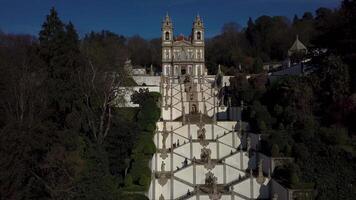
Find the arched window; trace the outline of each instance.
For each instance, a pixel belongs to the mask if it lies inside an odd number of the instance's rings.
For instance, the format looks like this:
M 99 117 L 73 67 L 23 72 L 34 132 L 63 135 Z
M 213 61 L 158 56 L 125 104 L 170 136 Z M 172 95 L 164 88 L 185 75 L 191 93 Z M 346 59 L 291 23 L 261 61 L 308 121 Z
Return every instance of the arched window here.
M 197 40 L 201 40 L 201 32 L 197 32 Z
M 169 40 L 170 39 L 169 32 L 165 32 L 165 40 Z

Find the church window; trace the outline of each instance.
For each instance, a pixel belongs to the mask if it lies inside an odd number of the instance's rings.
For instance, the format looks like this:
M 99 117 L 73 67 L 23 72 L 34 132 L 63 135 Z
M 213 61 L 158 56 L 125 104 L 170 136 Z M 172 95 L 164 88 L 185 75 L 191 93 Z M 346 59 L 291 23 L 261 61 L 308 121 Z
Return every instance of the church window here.
M 166 59 L 169 59 L 169 53 L 170 52 L 166 51 Z
M 197 40 L 201 40 L 201 32 L 197 32 Z
M 166 32 L 165 35 L 165 40 L 169 40 L 170 36 L 169 37 L 169 32 Z

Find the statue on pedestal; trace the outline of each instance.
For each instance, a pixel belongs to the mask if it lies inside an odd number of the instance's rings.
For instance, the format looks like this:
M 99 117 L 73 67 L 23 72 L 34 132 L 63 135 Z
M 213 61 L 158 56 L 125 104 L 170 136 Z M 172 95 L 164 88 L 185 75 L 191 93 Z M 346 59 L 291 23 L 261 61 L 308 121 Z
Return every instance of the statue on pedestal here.
M 204 147 L 205 148 L 201 149 L 201 153 L 200 158 L 201 156 L 201 160 L 204 164 L 204 167 L 209 170 L 213 169 L 215 167 L 215 163 L 212 162 L 211 157 L 211 150 Z
M 163 160 L 161 163 L 161 172 L 165 172 L 165 164 Z
M 168 110 L 169 105 L 168 104 L 168 96 L 169 90 L 170 88 L 168 84 L 167 83 L 165 90 L 166 88 L 165 101 L 165 110 Z
M 206 147 L 209 143 L 210 142 L 206 141 L 206 129 L 203 127 L 199 127 L 198 132 L 197 130 L 197 135 L 199 142 L 202 146 Z
M 162 147 L 160 157 L 165 160 L 168 156 L 167 151 L 168 153 L 168 151 L 166 147 L 166 141 L 167 139 L 169 134 L 166 128 L 166 122 L 163 123 L 162 139 Z
M 167 183 L 168 179 L 165 171 L 165 164 L 162 160 L 161 167 L 161 173 L 160 171 L 159 176 L 158 183 L 162 186 L 163 186 Z
M 210 189 L 209 194 L 209 198 L 212 200 L 217 200 L 221 199 L 222 195 L 218 190 L 217 179 L 212 172 L 208 172 L 206 175 L 205 183 Z

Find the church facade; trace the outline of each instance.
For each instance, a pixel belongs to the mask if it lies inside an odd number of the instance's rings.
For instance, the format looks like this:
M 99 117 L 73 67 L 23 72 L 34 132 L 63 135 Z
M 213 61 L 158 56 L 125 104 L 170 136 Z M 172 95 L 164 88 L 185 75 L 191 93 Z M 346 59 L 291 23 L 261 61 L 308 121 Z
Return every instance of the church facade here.
M 171 19 L 167 14 L 165 18 L 162 23 L 162 36 L 162 72 L 163 76 L 178 76 L 187 74 L 195 77 L 199 77 L 205 75 L 206 73 L 204 54 L 205 54 L 204 50 L 205 46 L 204 37 L 204 25 L 202 20 L 199 15 L 195 19 L 193 23 L 192 32 L 190 36 L 186 38 L 182 35 L 175 37 L 173 30 L 173 23 Z

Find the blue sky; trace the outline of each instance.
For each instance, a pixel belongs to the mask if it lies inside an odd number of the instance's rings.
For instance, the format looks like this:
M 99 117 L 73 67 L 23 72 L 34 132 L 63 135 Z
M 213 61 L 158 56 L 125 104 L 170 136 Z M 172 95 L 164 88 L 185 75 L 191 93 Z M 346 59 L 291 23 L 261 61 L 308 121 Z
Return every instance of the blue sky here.
M 236 22 L 244 26 L 249 17 L 256 18 L 262 15 L 282 15 L 291 18 L 296 14 L 301 15 L 306 11 L 314 12 L 318 7 L 337 8 L 342 0 L 0 0 L 0 30 L 9 33 L 27 33 L 37 35 L 46 16 L 52 6 L 55 6 L 60 15 L 61 19 L 66 22 L 72 21 L 81 36 L 92 30 L 97 31 L 104 29 L 128 36 L 138 34 L 146 38 L 150 38 L 159 37 L 161 21 L 167 11 L 172 17 L 175 29 L 175 34 L 182 33 L 186 35 L 190 33 L 193 19 L 198 12 L 202 18 L 206 27 L 206 35 L 210 37 L 219 33 L 223 24 L 227 22 Z

